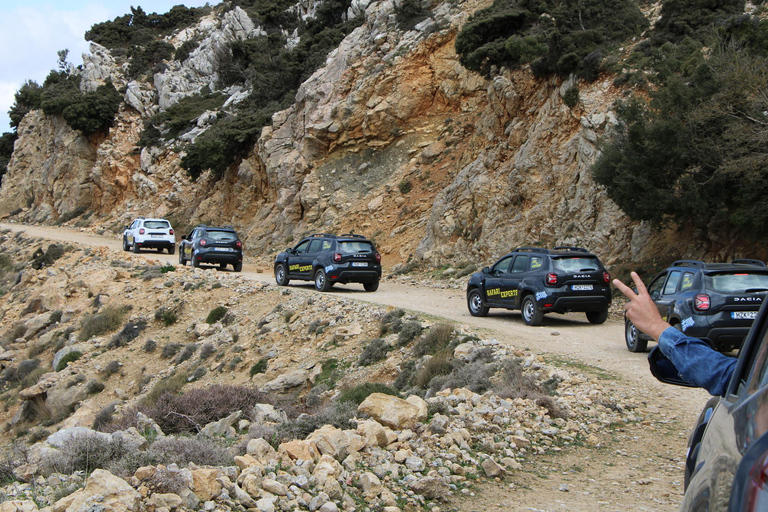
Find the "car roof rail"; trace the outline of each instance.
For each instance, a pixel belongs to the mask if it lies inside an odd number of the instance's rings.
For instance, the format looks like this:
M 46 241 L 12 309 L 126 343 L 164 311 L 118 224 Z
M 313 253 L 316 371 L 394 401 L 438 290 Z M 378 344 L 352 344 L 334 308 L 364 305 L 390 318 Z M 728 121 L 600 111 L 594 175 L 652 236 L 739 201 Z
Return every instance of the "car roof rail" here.
M 341 237 L 345 237 L 356 238 L 365 239 L 366 237 L 362 235 L 358 234 L 350 233 L 346 233 L 338 236 Z
M 576 252 L 581 252 L 588 253 L 590 252 L 586 249 L 581 247 L 573 246 L 558 246 L 553 249 L 554 250 L 564 250 Z
M 513 253 L 522 252 L 537 252 L 541 253 L 548 254 L 550 253 L 549 249 L 540 247 L 520 247 L 518 248 L 517 248 L 512 251 Z
M 706 263 L 702 261 L 698 260 L 678 260 L 673 262 L 672 266 L 688 266 L 700 268 L 706 268 Z
M 766 267 L 766 263 L 760 260 L 754 259 L 735 259 L 731 262 L 734 264 L 747 264 L 759 266 L 764 267 Z
M 325 237 L 336 238 L 336 235 L 325 233 L 317 233 L 309 235 L 310 238 L 315 237 Z

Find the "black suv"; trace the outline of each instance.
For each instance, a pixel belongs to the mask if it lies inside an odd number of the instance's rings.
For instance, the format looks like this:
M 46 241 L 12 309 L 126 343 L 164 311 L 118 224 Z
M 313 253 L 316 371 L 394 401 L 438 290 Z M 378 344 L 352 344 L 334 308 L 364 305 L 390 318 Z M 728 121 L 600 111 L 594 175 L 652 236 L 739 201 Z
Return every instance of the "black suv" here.
M 275 277 L 278 285 L 283 286 L 287 285 L 291 279 L 314 281 L 316 290 L 327 291 L 335 283 L 362 283 L 366 291 L 371 292 L 378 290 L 381 273 L 381 257 L 372 242 L 361 235 L 353 234 L 334 235 L 330 234 L 314 234 L 299 242 L 295 247 L 287 249 L 277 255 L 274 266 Z
M 234 229 L 230 227 L 214 227 L 202 225 L 197 225 L 189 235 L 181 236 L 182 240 L 179 244 L 179 264 L 183 266 L 190 260 L 194 267 L 199 267 L 201 263 L 218 264 L 223 270 L 230 263 L 236 272 L 242 271 L 243 247 Z
M 486 316 L 490 307 L 520 309 L 525 324 L 534 326 L 542 323 L 544 313 L 585 312 L 590 323 L 601 324 L 607 319 L 609 306 L 611 302 L 610 276 L 596 256 L 579 247 L 557 247 L 553 249 L 521 247 L 504 256 L 492 266 L 472 275 L 468 283 L 466 293 L 469 312 L 474 316 Z
M 763 305 L 745 339 L 729 383 L 723 395 L 711 398 L 704 407 L 689 437 L 684 479 L 685 491 L 680 510 L 687 512 L 710 511 L 768 511 L 768 305 Z M 680 385 L 690 385 L 682 380 L 671 362 L 655 347 L 648 356 L 652 373 L 663 382 Z
M 763 261 L 748 259 L 738 259 L 730 263 L 707 263 L 696 260 L 679 260 L 657 275 L 648 287 L 649 293 L 665 321 L 690 336 L 703 339 L 717 350 L 726 351 L 740 348 L 768 291 L 768 269 Z M 638 331 L 632 323 L 625 318 L 625 340 L 627 348 L 633 352 L 645 351 L 650 337 Z

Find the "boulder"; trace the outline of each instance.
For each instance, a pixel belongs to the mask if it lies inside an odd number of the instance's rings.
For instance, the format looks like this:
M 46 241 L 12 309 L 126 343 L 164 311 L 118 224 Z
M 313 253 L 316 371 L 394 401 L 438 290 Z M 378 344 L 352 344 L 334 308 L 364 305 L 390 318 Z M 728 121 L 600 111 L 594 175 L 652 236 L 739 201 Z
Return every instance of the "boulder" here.
M 0 512 L 31 512 L 39 510 L 34 502 L 29 500 L 13 500 L 11 501 L 6 501 L 0 504 Z
M 281 375 L 265 384 L 262 388 L 262 392 L 270 392 L 281 393 L 305 384 L 309 378 L 309 370 L 299 369 Z
M 342 430 L 330 425 L 326 425 L 308 435 L 307 440 L 314 442 L 318 450 L 321 454 L 328 455 L 340 461 L 344 459 L 348 454 L 350 441 L 347 434 Z
M 267 441 L 262 438 L 255 438 L 248 441 L 246 448 L 246 454 L 252 456 L 261 462 L 266 462 L 273 458 L 273 457 L 276 452 L 272 446 Z
M 286 413 L 270 404 L 256 404 L 253 409 L 251 415 L 255 424 L 262 424 L 266 422 L 277 423 L 285 423 L 288 419 Z
M 419 407 L 407 401 L 394 396 L 382 393 L 372 393 L 362 402 L 358 408 L 358 412 L 364 413 L 369 415 L 378 422 L 393 429 L 400 430 L 414 426 L 419 421 L 422 416 L 422 412 Z
M 85 488 L 57 501 L 53 506 L 53 512 L 75 512 L 83 510 L 126 511 L 139 511 L 141 506 L 141 495 L 124 480 L 103 469 L 96 469 L 87 480 Z
M 203 427 L 199 433 L 199 435 L 207 437 L 233 437 L 237 434 L 234 430 L 233 425 L 239 420 L 242 415 L 242 411 L 237 411 L 228 416 L 217 421 L 209 423 Z
M 314 462 L 319 459 L 320 455 L 314 443 L 314 442 L 306 440 L 295 440 L 280 444 L 278 448 L 278 453 L 287 455 L 290 459 L 297 460 L 305 460 Z
M 374 420 L 366 420 L 358 423 L 357 431 L 363 439 L 366 447 L 383 447 L 388 445 L 388 437 L 385 429 L 381 424 Z
M 218 496 L 222 489 L 222 485 L 218 480 L 218 471 L 214 469 L 198 469 L 192 470 L 193 486 L 193 491 L 201 501 L 208 501 Z
M 428 499 L 446 501 L 450 495 L 450 488 L 443 480 L 437 477 L 426 477 L 413 481 L 410 485 L 410 489 L 415 493 L 423 496 Z

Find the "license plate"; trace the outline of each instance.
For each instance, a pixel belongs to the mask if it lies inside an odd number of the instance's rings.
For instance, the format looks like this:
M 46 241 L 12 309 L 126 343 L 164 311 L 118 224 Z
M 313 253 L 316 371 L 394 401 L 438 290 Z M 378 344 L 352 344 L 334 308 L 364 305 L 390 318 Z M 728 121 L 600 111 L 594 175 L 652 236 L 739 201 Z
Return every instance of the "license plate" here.
M 161 234 L 151 234 L 151 237 L 154 238 L 161 238 L 164 236 Z
M 225 252 L 231 252 L 232 250 L 231 248 L 221 247 L 216 247 L 215 246 L 214 251 Z
M 367 267 L 369 263 L 365 262 L 352 262 L 352 266 L 355 267 Z
M 572 290 L 577 291 L 589 291 L 593 290 L 593 285 L 589 284 L 579 284 L 575 285 L 572 285 Z
M 757 311 L 747 311 L 745 312 L 731 312 L 731 318 L 734 319 L 745 319 L 752 320 L 756 319 Z

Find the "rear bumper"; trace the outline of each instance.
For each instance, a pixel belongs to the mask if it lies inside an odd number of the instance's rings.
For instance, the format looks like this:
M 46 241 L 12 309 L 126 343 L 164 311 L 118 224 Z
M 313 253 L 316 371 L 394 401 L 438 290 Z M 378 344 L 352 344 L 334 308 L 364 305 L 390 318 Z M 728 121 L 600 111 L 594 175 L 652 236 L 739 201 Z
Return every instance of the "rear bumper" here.
M 379 281 L 381 276 L 381 269 L 358 270 L 334 269 L 326 273 L 328 280 L 337 283 L 371 283 Z
M 146 239 L 144 240 L 136 240 L 135 242 L 138 247 L 145 248 L 170 248 L 175 246 L 175 242 L 167 241 L 169 240 L 153 239 Z
M 208 251 L 202 252 L 198 251 L 194 257 L 198 259 L 201 263 L 221 263 L 232 264 L 242 262 L 242 254 L 233 252 L 222 252 Z
M 553 296 L 539 300 L 539 304 L 543 311 L 548 312 L 557 312 L 561 313 L 568 312 L 594 312 L 606 310 L 610 304 L 610 298 L 605 296 L 597 295 L 592 295 L 588 296 Z

